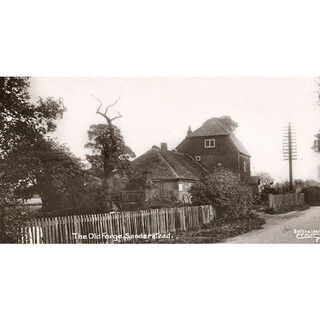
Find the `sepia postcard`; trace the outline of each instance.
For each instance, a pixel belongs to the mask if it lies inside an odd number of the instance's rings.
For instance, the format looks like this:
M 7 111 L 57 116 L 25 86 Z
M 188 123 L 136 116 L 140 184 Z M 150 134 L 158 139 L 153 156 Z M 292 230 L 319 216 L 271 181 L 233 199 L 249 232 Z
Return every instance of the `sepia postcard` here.
M 151 244 L 278 243 L 320 243 L 320 126 L 319 87 L 317 78 L 105 78 L 96 77 L 80 78 L 0 77 L 0 243 L 39 244 Z

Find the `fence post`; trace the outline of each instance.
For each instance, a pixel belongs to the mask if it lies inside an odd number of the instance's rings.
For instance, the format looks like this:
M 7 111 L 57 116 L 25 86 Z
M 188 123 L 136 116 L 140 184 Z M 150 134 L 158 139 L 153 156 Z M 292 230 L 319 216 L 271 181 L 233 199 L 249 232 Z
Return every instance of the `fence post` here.
M 216 216 L 215 209 L 209 205 L 204 206 L 192 207 L 183 207 L 143 210 L 132 212 L 121 212 L 87 215 L 78 215 L 63 217 L 49 217 L 30 220 L 21 231 L 21 241 L 24 243 L 85 243 L 89 242 L 98 243 L 114 243 L 113 238 L 105 239 L 99 239 L 83 240 L 73 236 L 73 233 L 77 234 L 85 234 L 94 233 L 101 234 L 105 232 L 109 235 L 123 234 L 128 233 L 133 234 L 144 233 L 153 234 L 195 230 L 199 230 L 203 224 L 209 224 Z M 303 202 L 304 194 L 298 194 L 295 198 L 298 203 Z M 273 197 L 271 203 L 275 202 Z

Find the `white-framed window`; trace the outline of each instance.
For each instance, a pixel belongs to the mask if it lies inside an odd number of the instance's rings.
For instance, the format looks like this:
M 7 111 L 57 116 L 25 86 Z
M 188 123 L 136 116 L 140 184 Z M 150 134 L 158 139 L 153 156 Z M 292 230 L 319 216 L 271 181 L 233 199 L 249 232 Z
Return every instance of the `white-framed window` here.
M 246 162 L 247 161 L 243 161 L 243 171 L 246 172 L 247 171 Z
M 204 142 L 204 147 L 207 148 L 214 148 L 215 146 L 215 139 L 205 139 Z
M 188 192 L 192 185 L 192 183 L 188 182 L 179 182 L 178 184 L 178 188 L 179 192 Z
M 196 161 L 201 161 L 201 156 L 197 156 L 195 157 Z

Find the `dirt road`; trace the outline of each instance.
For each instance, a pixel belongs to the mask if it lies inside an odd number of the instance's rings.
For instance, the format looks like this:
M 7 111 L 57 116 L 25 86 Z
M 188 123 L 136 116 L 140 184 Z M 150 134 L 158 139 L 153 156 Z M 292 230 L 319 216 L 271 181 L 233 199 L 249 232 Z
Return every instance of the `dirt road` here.
M 320 244 L 320 206 L 301 211 L 297 211 L 284 214 L 274 215 L 262 214 L 266 221 L 266 223 L 261 230 L 255 230 L 239 236 L 226 240 L 225 243 L 309 243 Z

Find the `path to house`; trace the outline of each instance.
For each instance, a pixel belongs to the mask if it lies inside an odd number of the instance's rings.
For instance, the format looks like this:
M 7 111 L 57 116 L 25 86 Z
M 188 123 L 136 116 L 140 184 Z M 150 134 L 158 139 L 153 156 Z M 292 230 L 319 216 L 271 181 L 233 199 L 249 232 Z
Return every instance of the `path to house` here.
M 284 214 L 274 215 L 262 214 L 266 221 L 265 225 L 262 226 L 263 229 L 255 230 L 239 236 L 226 240 L 225 243 L 316 243 L 316 238 L 298 239 L 296 236 L 295 230 L 302 230 L 309 231 L 318 230 L 318 238 L 319 236 L 318 244 L 320 244 L 320 206 L 301 211 L 296 211 Z

